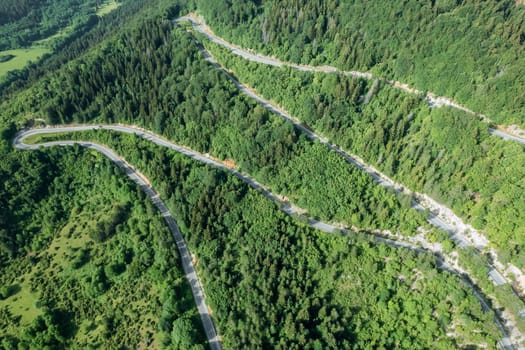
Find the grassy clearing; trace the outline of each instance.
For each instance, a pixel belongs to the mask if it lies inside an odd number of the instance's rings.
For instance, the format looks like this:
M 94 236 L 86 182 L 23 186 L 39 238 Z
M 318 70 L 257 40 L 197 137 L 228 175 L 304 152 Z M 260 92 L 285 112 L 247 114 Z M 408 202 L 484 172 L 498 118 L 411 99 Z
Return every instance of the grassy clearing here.
M 43 268 L 40 263 L 36 263 L 36 268 L 32 268 L 29 272 L 18 277 L 13 283 L 19 287 L 19 291 L 4 300 L 0 300 L 0 309 L 6 308 L 14 315 L 20 317 L 20 323 L 23 327 L 29 325 L 38 315 L 42 314 L 42 310 L 38 307 L 39 294 L 31 291 L 29 280 L 37 274 L 44 274 L 49 276 L 58 275 L 63 271 L 67 272 L 70 268 L 73 253 L 84 247 L 88 246 L 90 241 L 86 231 L 81 229 L 87 225 L 85 221 L 81 219 L 78 221 L 68 223 L 46 249 L 38 254 L 37 260 L 46 260 L 50 257 L 50 263 L 47 268 Z M 25 265 L 23 263 L 14 268 Z
M 30 276 L 26 274 L 19 277 L 15 284 L 19 287 L 19 290 L 8 298 L 4 300 L 0 300 L 0 309 L 7 308 L 14 315 L 20 317 L 20 324 L 30 324 L 36 317 L 42 313 L 41 309 L 37 306 L 38 295 L 31 292 L 28 282 L 27 282 Z
M 36 61 L 45 54 L 51 52 L 50 48 L 53 41 L 69 35 L 74 31 L 74 25 L 70 25 L 61 29 L 56 33 L 46 38 L 33 42 L 33 45 L 29 48 L 0 51 L 0 56 L 11 55 L 15 56 L 15 57 L 5 62 L 0 62 L 0 80 L 9 72 L 15 70 L 24 68 L 30 61 Z M 101 17 L 111 12 L 121 6 L 121 3 L 113 0 L 109 0 L 101 5 L 96 12 L 96 15 Z
M 96 14 L 101 17 L 111 12 L 117 8 L 121 6 L 122 3 L 114 1 L 109 1 L 99 6 L 101 7 L 97 10 Z
M 9 268 L 17 270 L 17 274 L 29 270 L 24 274 L 20 274 L 12 284 L 18 286 L 17 292 L 4 300 L 0 300 L 0 309 L 7 309 L 9 313 L 19 320 L 19 325 L 12 324 L 0 326 L 0 336 L 7 334 L 15 335 L 20 331 L 20 327 L 27 327 L 43 312 L 39 305 L 40 292 L 31 292 L 30 281 L 43 275 L 48 284 L 57 277 L 63 280 L 72 279 L 83 279 L 90 278 L 98 268 L 93 262 L 94 257 L 103 258 L 106 262 L 112 253 L 108 252 L 90 238 L 89 232 L 95 229 L 95 224 L 104 216 L 89 210 L 85 211 L 77 209 L 77 220 L 68 222 L 46 248 L 36 255 L 36 264 L 28 266 L 28 257 L 21 258 L 21 264 L 14 264 Z M 158 311 L 154 306 L 159 297 L 161 291 L 147 279 L 139 277 L 132 291 L 117 286 L 125 283 L 123 279 L 118 277 L 113 280 L 115 288 L 108 290 L 106 295 L 99 296 L 97 303 L 108 307 L 113 310 L 117 310 L 121 305 L 128 304 L 127 308 L 121 311 L 127 318 L 141 321 L 135 328 L 146 338 L 153 337 L 158 338 Z M 103 318 L 98 319 L 83 319 L 73 340 L 82 347 L 103 342 Z M 103 202 L 107 199 L 102 194 L 91 199 L 96 202 Z M 135 291 L 147 296 L 146 299 L 134 298 Z M 117 234 L 110 245 L 117 244 L 115 239 L 119 239 Z M 80 256 L 84 256 L 83 262 L 78 263 Z M 142 310 L 141 317 L 137 317 L 139 310 Z M 110 209 L 105 208 L 100 212 L 104 213 Z
M 35 61 L 45 54 L 51 52 L 51 50 L 45 47 L 36 46 L 26 49 L 18 49 L 12 50 L 0 51 L 0 56 L 9 55 L 15 56 L 15 57 L 6 62 L 0 62 L 0 79 L 2 78 L 10 71 L 23 68 L 31 61 Z
M 64 136 L 72 133 L 68 132 L 55 132 L 57 133 L 41 134 L 37 134 L 29 136 L 25 139 L 24 138 L 24 143 L 27 144 L 35 144 L 53 141 L 61 140 L 65 139 Z
M 171 344 L 171 323 L 182 317 L 199 318 L 169 230 L 160 214 L 137 187 L 112 164 L 100 155 L 87 150 L 71 149 L 56 157 L 57 170 L 50 166 L 35 175 L 38 180 L 41 174 L 51 171 L 58 175 L 45 183 L 49 188 L 40 201 L 10 212 L 14 215 L 25 216 L 19 230 L 25 242 L 0 268 L 1 299 L 0 304 L 0 343 L 6 339 L 22 348 L 45 348 L 42 340 L 31 333 L 43 320 L 61 331 L 59 336 L 50 335 L 54 345 L 60 344 L 67 348 L 157 348 L 163 344 Z M 200 323 L 194 322 L 195 327 L 187 331 L 191 336 L 197 328 L 196 344 L 204 344 Z M 41 160 L 36 166 L 32 163 L 26 167 L 40 170 Z M 60 152 L 50 149 L 45 151 L 52 157 Z M 15 197 L 19 190 L 7 193 L 6 198 Z M 65 138 L 71 135 L 56 133 Z
M 74 31 L 74 28 L 72 24 L 61 29 L 56 33 L 50 36 L 33 42 L 33 47 L 43 47 L 48 48 L 46 47 L 51 47 L 51 43 L 55 40 L 66 36 L 70 34 Z

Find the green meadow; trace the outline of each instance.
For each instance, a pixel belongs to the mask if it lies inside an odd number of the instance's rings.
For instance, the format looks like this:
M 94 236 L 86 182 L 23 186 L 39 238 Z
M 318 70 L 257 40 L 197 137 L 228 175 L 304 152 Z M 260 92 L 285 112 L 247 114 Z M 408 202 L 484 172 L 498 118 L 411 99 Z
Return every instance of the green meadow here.
M 38 46 L 34 46 L 26 49 L 16 49 L 12 50 L 0 51 L 0 57 L 3 56 L 13 55 L 13 58 L 4 62 L 0 62 L 0 79 L 6 76 L 7 72 L 15 70 L 24 68 L 29 62 L 35 62 L 46 53 L 50 53 L 51 52 L 50 48 Z
M 22 69 L 30 62 L 35 62 L 47 53 L 51 53 L 52 43 L 58 39 L 70 35 L 75 29 L 73 25 L 69 25 L 62 28 L 54 34 L 42 39 L 33 42 L 32 47 L 0 51 L 0 81 L 6 76 L 8 72 L 15 70 Z M 104 16 L 121 6 L 121 3 L 111 0 L 100 5 L 96 10 L 96 14 L 100 17 Z M 1 58 L 10 55 L 14 56 L 14 57 L 3 62 Z

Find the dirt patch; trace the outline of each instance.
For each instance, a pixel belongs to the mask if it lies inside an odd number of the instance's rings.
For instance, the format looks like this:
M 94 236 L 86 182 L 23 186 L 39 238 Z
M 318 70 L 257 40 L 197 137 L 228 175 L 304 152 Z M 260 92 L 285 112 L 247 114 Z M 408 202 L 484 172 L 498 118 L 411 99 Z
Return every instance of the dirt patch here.
M 525 138 L 525 130 L 516 125 L 511 125 L 507 126 L 503 125 L 497 125 L 497 129 L 504 132 L 517 137 L 521 138 Z M 523 1 L 525 5 L 525 0 L 523 0 Z
M 236 166 L 235 162 L 233 162 L 235 161 L 231 159 L 227 159 L 223 161 L 223 163 L 226 167 L 231 168 L 235 168 Z

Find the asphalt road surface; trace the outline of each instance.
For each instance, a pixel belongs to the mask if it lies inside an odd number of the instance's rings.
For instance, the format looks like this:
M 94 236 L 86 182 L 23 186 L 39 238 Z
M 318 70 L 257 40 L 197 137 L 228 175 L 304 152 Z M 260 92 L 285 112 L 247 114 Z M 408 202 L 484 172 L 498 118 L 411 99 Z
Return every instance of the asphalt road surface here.
M 490 134 L 498 136 L 506 140 L 512 140 L 520 143 L 525 145 L 525 139 L 512 135 L 497 129 L 490 128 L 488 129 Z
M 189 251 L 181 233 L 175 221 L 171 215 L 165 204 L 156 192 L 148 183 L 145 177 L 107 147 L 92 142 L 72 141 L 63 141 L 49 142 L 36 145 L 28 145 L 21 142 L 22 139 L 33 133 L 29 133 L 20 138 L 16 138 L 15 147 L 26 150 L 37 149 L 41 147 L 64 146 L 71 146 L 77 144 L 87 148 L 93 149 L 103 154 L 125 171 L 129 178 L 139 185 L 156 206 L 165 219 L 172 234 L 180 254 L 183 268 L 187 279 L 190 284 L 192 293 L 200 316 L 207 339 L 212 350 L 222 350 L 212 319 L 205 301 L 204 292 L 197 275 Z M 95 128 L 74 128 L 76 131 L 93 129 Z M 68 131 L 68 128 L 61 128 L 62 131 Z M 51 129 L 44 129 L 46 131 L 50 133 Z
M 215 35 L 205 24 L 200 22 L 201 20 L 191 16 L 185 16 L 177 19 L 173 22 L 189 21 L 195 30 L 204 35 L 207 39 L 228 49 L 233 53 L 245 59 L 267 65 L 279 67 L 286 66 L 300 71 L 319 72 L 323 72 L 327 73 L 334 72 L 338 72 L 344 75 L 354 76 L 370 80 L 375 79 L 372 74 L 368 72 L 352 71 L 344 71 L 332 66 L 317 66 L 301 65 L 289 62 L 285 62 L 278 59 L 243 49 Z M 477 115 L 475 112 L 445 97 L 434 96 L 432 93 L 427 93 L 426 99 L 431 107 L 437 107 L 446 106 L 461 110 L 473 115 Z M 525 138 L 521 138 L 503 131 L 489 128 L 490 133 L 507 140 L 512 140 L 525 145 Z M 421 94 L 422 91 L 412 88 L 400 82 L 389 80 L 384 81 L 395 87 L 412 94 Z M 481 120 L 492 121 L 483 115 Z
M 184 270 L 192 291 L 210 346 L 212 350 L 221 349 L 221 345 L 206 304 L 203 290 L 196 273 L 188 249 L 181 233 L 169 211 L 154 189 L 150 185 L 146 177 L 132 167 L 120 157 L 107 147 L 89 141 L 56 141 L 30 145 L 23 142 L 25 138 L 32 135 L 62 132 L 74 132 L 94 130 L 110 130 L 133 134 L 157 144 L 179 152 L 189 157 L 233 174 L 269 199 L 278 204 L 281 210 L 289 215 L 302 215 L 303 210 L 291 205 L 272 193 L 265 187 L 247 175 L 230 168 L 206 155 L 178 145 L 148 131 L 134 127 L 121 125 L 84 125 L 80 126 L 69 126 L 27 130 L 19 132 L 13 142 L 15 147 L 26 150 L 33 150 L 41 147 L 64 146 L 71 146 L 76 144 L 99 151 L 120 167 L 124 169 L 127 175 L 142 188 L 157 207 L 165 219 L 172 233 L 180 253 Z M 490 307 L 485 298 L 477 291 L 475 286 L 463 277 L 461 273 L 440 258 L 435 257 L 439 267 L 459 276 L 478 299 L 485 310 L 489 311 Z M 382 237 L 374 234 L 375 241 L 399 248 L 411 249 L 417 253 L 429 253 L 429 251 L 409 243 Z M 338 230 L 346 234 L 348 230 L 331 224 L 309 218 L 306 223 L 311 227 L 330 234 Z M 498 343 L 506 349 L 514 349 L 500 319 L 496 317 L 495 322 L 506 336 Z

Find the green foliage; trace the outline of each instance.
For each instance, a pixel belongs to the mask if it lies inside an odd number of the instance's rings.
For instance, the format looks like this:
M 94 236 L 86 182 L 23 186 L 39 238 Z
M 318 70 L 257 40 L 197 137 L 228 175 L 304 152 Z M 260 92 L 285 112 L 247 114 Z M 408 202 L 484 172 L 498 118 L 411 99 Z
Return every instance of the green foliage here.
M 230 175 L 203 166 L 130 136 L 93 133 L 89 135 L 111 145 L 151 178 L 172 211 L 198 260 L 197 266 L 226 348 L 415 348 L 449 348 L 474 345 L 494 347 L 498 332 L 492 320 L 458 278 L 437 270 L 431 257 L 372 243 L 361 235 L 327 236 L 306 227 L 281 213 L 275 206 Z M 202 347 L 204 343 L 191 294 L 182 275 L 168 230 L 143 192 L 123 180 L 123 174 L 98 156 L 79 150 L 13 151 L 8 143 L 14 129 L 13 123 L 1 139 L 0 200 L 0 284 L 21 286 L 21 291 L 0 302 L 0 325 L 2 344 L 41 347 L 125 347 L 153 346 L 179 348 Z M 320 144 L 310 142 L 295 128 L 242 96 L 226 78 L 202 59 L 193 40 L 165 19 L 184 10 L 184 4 L 168 1 L 133 1 L 65 43 L 61 52 L 11 77 L 3 87 L 2 118 L 24 125 L 24 118 L 44 118 L 51 122 L 123 122 L 137 124 L 202 152 L 234 161 L 236 166 L 309 210 L 312 215 L 367 227 L 392 229 L 410 233 L 424 221 L 410 210 L 406 198 L 400 200 Z M 422 107 L 418 99 L 397 94 L 377 82 L 373 89 L 366 82 L 338 76 L 299 76 L 283 68 L 282 81 L 263 78 L 312 125 L 323 129 L 341 145 L 371 157 L 393 174 L 410 173 L 419 186 L 428 186 L 420 172 L 430 163 L 430 156 L 419 158 L 421 168 L 405 167 L 395 156 L 412 157 L 423 148 L 416 137 L 413 148 L 399 141 L 419 131 L 427 120 L 448 118 Z M 298 25 L 302 18 L 300 2 L 287 15 L 260 22 L 266 44 L 276 39 L 271 32 L 286 21 L 289 30 L 300 34 L 284 48 L 295 61 L 319 56 L 322 50 L 318 37 L 340 24 L 320 15 L 314 32 Z M 460 124 L 460 113 L 452 120 L 463 127 L 456 134 L 435 128 L 421 135 L 435 141 L 437 150 L 456 154 L 465 146 L 476 146 L 485 136 L 475 123 Z M 252 19 L 264 13 L 259 6 L 270 2 L 237 2 L 230 7 L 236 14 L 235 23 L 251 24 Z M 360 67 L 371 67 L 381 60 L 380 54 L 359 55 L 359 45 L 348 45 Z M 455 148 L 451 136 L 463 137 L 463 129 L 477 137 Z M 339 11 L 334 4 L 311 2 L 319 11 Z M 399 60 L 396 74 L 410 74 L 410 62 Z M 443 166 L 447 175 L 459 169 L 452 156 Z M 460 197 L 464 188 L 454 183 L 454 194 Z M 229 5 L 215 15 L 229 17 Z M 225 4 L 219 1 L 202 5 L 212 8 Z M 358 103 L 365 94 L 368 104 Z M 22 12 L 9 15 L 19 20 Z
M 182 316 L 174 321 L 171 333 L 171 343 L 175 349 L 190 349 L 196 343 L 197 339 L 197 334 L 196 329 L 197 325 L 194 320 L 186 316 Z
M 29 48 L 3 51 L 0 51 L 0 55 L 3 57 L 12 57 L 8 60 L 2 61 L 0 57 L 0 80 L 3 80 L 4 77 L 10 74 L 14 70 L 23 68 L 30 62 L 35 62 L 41 57 L 46 54 L 47 54 L 51 51 L 44 47 L 35 47 L 37 46 Z
M 485 230 L 488 237 L 500 251 L 508 253 L 512 262 L 519 266 L 525 266 L 525 220 L 525 204 L 520 195 L 525 188 L 525 154 L 523 146 L 513 142 L 507 142 L 489 134 L 484 123 L 461 111 L 449 108 L 430 108 L 416 96 L 410 95 L 388 85 L 382 85 L 368 103 L 364 104 L 364 96 L 374 83 L 355 78 L 335 74 L 299 72 L 288 68 L 274 68 L 246 61 L 215 45 L 206 43 L 214 55 L 244 82 L 256 88 L 259 93 L 281 105 L 305 124 L 351 152 L 358 155 L 388 175 L 411 188 L 428 194 L 439 202 L 443 203 L 477 228 Z
M 6 62 L 12 60 L 15 56 L 12 54 L 7 54 L 3 53 L 0 57 L 0 63 Z
M 25 329 L 20 340 L 29 344 L 32 349 L 65 349 L 65 338 L 63 332 L 64 331 L 59 319 L 55 313 L 47 311 L 44 314 L 37 317 L 30 326 Z
M 129 214 L 130 202 L 125 205 L 114 205 L 108 217 L 98 221 L 93 231 L 90 232 L 90 236 L 94 241 L 98 242 L 102 242 L 113 235 L 118 225 L 125 221 Z
M 397 230 L 412 235 L 416 227 L 424 222 L 423 218 L 400 202 L 395 195 L 375 185 L 369 177 L 351 165 L 346 163 L 324 146 L 314 144 L 289 123 L 265 110 L 240 94 L 227 78 L 202 59 L 195 44 L 185 32 L 171 30 L 173 24 L 162 21 L 151 21 L 119 37 L 100 52 L 96 52 L 59 71 L 57 76 L 47 78 L 20 96 L 9 108 L 15 114 L 32 114 L 46 119 L 51 123 L 91 121 L 97 115 L 99 121 L 138 124 L 204 153 L 209 153 L 222 159 L 232 159 L 239 168 L 309 210 L 311 214 L 324 219 L 335 220 L 358 226 Z M 46 99 L 38 98 L 31 91 L 45 91 Z M 140 69 L 136 69 L 137 62 L 141 62 Z
M 0 300 L 2 300 L 6 299 L 15 294 L 20 290 L 20 287 L 17 285 L 5 285 L 0 288 Z
M 180 263 L 172 237 L 163 219 L 157 212 L 138 186 L 133 185 L 112 163 L 89 152 L 75 148 L 28 152 L 7 149 L 1 153 L 0 180 L 5 186 L 0 187 L 0 231 L 3 243 L 0 255 L 0 293 L 0 339 L 4 347 L 11 348 L 19 344 L 22 348 L 117 347 L 122 346 L 133 347 L 156 344 L 166 337 L 169 348 L 172 328 L 164 329 L 159 326 L 163 318 L 174 320 L 180 317 L 195 318 L 197 314 L 188 285 L 181 270 Z M 189 337 L 196 345 L 204 343 L 200 321 L 196 321 L 188 334 L 181 332 L 180 337 Z M 96 230 L 100 230 L 101 237 L 91 235 Z
M 53 55 L 46 55 L 36 63 L 30 64 L 21 70 L 8 72 L 6 78 L 0 80 L 0 96 L 5 97 L 16 91 L 30 86 L 43 76 L 51 73 L 71 60 L 79 57 L 86 52 L 97 48 L 104 42 L 119 33 L 127 32 L 140 25 L 145 19 L 173 17 L 177 16 L 180 11 L 185 11 L 186 2 L 181 0 L 125 0 L 118 8 L 100 18 L 91 14 L 86 23 L 85 19 L 80 19 L 61 32 L 38 42 L 32 46 L 31 51 L 42 50 L 39 46 L 45 46 L 53 49 Z M 77 15 L 84 16 L 86 11 L 93 12 L 95 8 L 78 4 L 72 7 L 83 7 L 76 15 L 66 19 L 66 24 Z M 49 1 L 55 6 L 60 6 L 65 2 L 55 1 Z M 93 4 L 102 2 L 98 0 L 88 2 Z M 17 38 L 16 34 L 9 38 Z
M 219 35 L 236 44 L 298 63 L 321 65 L 333 65 L 349 70 L 371 71 L 383 77 L 408 83 L 421 90 L 451 97 L 477 112 L 486 114 L 498 122 L 509 124 L 516 123 L 525 124 L 524 108 L 525 58 L 524 52 L 525 32 L 524 20 L 525 7 L 516 5 L 515 0 L 493 1 L 423 1 L 413 0 L 400 2 L 384 1 L 365 2 L 361 1 L 316 1 L 295 0 L 237 1 L 232 4 L 225 0 L 215 1 L 197 0 L 199 11 Z
M 117 150 L 150 178 L 154 186 L 160 189 L 198 261 L 198 270 L 206 289 L 207 299 L 219 328 L 225 348 L 299 348 L 392 347 L 411 348 L 418 347 L 449 348 L 468 343 L 495 345 L 494 340 L 498 331 L 490 313 L 485 313 L 478 302 L 458 278 L 437 270 L 431 257 L 372 243 L 362 234 L 353 234 L 348 237 L 322 234 L 306 227 L 279 211 L 277 207 L 234 177 L 207 167 L 178 154 L 132 136 L 104 136 L 99 133 L 94 136 Z M 172 340 L 178 345 L 184 341 L 175 330 L 190 328 L 190 320 L 164 317 L 161 326 L 172 331 Z M 456 339 L 445 336 L 452 324 L 456 325 Z
M 49 1 L 45 2 L 41 1 L 28 0 L 16 1 L 9 0 L 3 1 L 0 5 L 0 39 L 0 50 L 19 48 L 31 45 L 34 41 L 48 37 L 62 29 L 68 26 L 80 27 L 89 23 L 98 21 L 95 15 L 96 10 L 97 0 L 92 0 L 84 2 L 80 2 L 75 0 L 59 1 Z
M 1 25 L 18 20 L 28 15 L 30 11 L 36 7 L 41 6 L 37 1 L 33 0 L 5 0 L 0 5 L 0 25 Z

